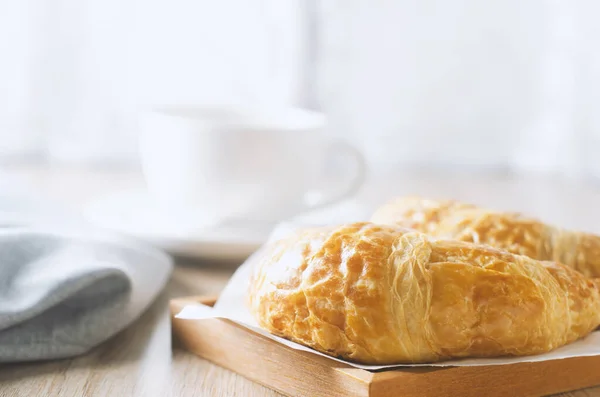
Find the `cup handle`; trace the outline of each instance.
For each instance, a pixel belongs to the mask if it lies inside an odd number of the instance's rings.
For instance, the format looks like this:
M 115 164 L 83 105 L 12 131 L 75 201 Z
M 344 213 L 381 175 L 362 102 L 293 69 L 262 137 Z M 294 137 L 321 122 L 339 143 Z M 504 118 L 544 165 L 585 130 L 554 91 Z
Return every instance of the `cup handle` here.
M 355 163 L 355 167 L 343 168 L 350 170 L 354 169 L 354 176 L 343 186 L 335 190 L 329 194 L 325 194 L 319 190 L 307 192 L 304 197 L 305 210 L 312 210 L 332 205 L 356 194 L 360 189 L 364 183 L 366 175 L 367 165 L 364 157 L 359 150 L 352 145 L 344 141 L 336 141 L 331 143 L 328 153 L 334 153 L 334 156 L 345 157 Z

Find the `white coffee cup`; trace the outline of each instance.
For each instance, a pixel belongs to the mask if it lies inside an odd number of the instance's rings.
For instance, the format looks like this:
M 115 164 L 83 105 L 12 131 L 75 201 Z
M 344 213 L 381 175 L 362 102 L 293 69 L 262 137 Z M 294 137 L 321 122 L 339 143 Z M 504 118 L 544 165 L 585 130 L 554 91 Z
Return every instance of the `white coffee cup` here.
M 362 155 L 350 144 L 330 139 L 326 133 L 326 120 L 323 114 L 297 108 L 283 108 L 224 105 L 190 106 L 171 105 L 157 107 L 141 112 L 139 144 L 141 164 L 150 194 L 162 204 L 177 210 L 201 215 L 202 222 L 213 223 L 225 218 L 249 218 L 266 221 L 274 221 L 297 214 L 303 211 L 335 203 L 355 193 L 361 186 L 364 178 L 365 164 Z

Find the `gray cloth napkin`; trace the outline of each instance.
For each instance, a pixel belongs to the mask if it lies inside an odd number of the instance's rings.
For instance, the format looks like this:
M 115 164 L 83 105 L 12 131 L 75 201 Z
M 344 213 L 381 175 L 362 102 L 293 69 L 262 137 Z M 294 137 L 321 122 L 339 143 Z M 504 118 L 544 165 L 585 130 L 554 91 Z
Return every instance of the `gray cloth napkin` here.
M 167 255 L 132 240 L 88 230 L 66 231 L 29 227 L 0 227 L 0 362 L 12 362 L 64 358 L 84 353 L 128 326 L 146 309 L 164 287 L 172 269 L 172 261 Z

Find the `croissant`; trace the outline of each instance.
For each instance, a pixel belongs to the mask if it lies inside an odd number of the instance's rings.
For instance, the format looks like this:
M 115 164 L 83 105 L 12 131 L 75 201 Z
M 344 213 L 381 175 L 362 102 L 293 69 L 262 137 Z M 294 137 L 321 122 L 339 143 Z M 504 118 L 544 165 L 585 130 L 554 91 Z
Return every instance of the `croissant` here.
M 413 197 L 405 197 L 392 200 L 376 210 L 370 221 L 377 223 L 391 223 L 421 231 L 436 237 L 486 244 L 517 254 L 526 255 L 534 259 L 555 261 L 575 269 L 590 277 L 600 277 L 600 236 L 587 233 L 565 230 L 519 214 L 488 210 L 469 204 L 450 200 L 438 201 Z
M 454 358 L 530 355 L 546 352 L 581 338 L 600 325 L 600 294 L 596 282 L 571 269 L 556 263 L 539 261 L 486 246 L 457 241 L 434 240 L 425 234 L 397 226 L 366 223 L 353 224 L 305 230 L 266 246 L 259 254 L 252 270 L 247 296 L 249 310 L 260 326 L 272 333 L 329 355 L 360 363 L 377 364 L 428 363 Z

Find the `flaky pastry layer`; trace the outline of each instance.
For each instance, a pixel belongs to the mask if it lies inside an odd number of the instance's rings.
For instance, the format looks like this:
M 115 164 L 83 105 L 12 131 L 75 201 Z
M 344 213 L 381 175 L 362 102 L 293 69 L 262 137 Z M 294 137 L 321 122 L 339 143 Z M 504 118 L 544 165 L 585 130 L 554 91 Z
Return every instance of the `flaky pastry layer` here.
M 367 223 L 355 223 L 345 225 L 307 230 L 269 245 L 263 249 L 256 261 L 248 291 L 248 303 L 251 312 L 261 327 L 273 333 L 330 355 L 361 363 L 380 364 L 424 363 L 463 357 L 491 357 L 511 355 L 528 355 L 546 352 L 585 336 L 600 324 L 600 297 L 596 282 L 567 267 L 551 262 L 542 262 L 486 246 L 456 241 L 436 241 L 424 234 L 397 226 L 386 226 Z
M 433 200 L 416 197 L 401 197 L 392 200 L 376 210 L 371 219 L 374 223 L 394 224 L 424 232 L 438 238 L 451 239 L 486 244 L 517 254 L 526 255 L 534 259 L 556 261 L 577 270 L 590 277 L 600 277 L 600 237 L 592 234 L 567 230 L 515 213 L 495 211 L 482 208 L 469 204 L 451 200 Z

